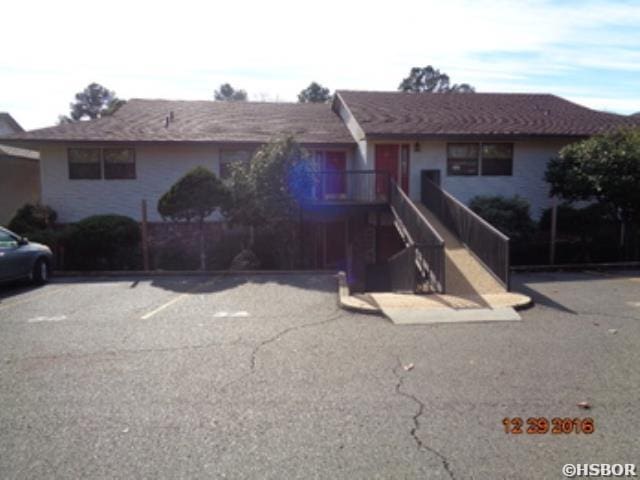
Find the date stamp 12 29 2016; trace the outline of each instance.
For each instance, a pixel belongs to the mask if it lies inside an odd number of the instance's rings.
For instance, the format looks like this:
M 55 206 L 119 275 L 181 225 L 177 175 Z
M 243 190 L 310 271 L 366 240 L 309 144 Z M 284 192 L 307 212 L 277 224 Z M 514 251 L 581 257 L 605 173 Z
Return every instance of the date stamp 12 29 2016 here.
M 521 417 L 505 417 L 502 421 L 505 433 L 517 435 L 522 434 L 530 434 L 534 435 L 551 433 L 556 435 L 569 434 L 591 434 L 595 432 L 595 426 L 594 419 L 590 417 L 583 418 L 555 417 L 550 419 L 546 417 L 530 417 L 525 420 Z

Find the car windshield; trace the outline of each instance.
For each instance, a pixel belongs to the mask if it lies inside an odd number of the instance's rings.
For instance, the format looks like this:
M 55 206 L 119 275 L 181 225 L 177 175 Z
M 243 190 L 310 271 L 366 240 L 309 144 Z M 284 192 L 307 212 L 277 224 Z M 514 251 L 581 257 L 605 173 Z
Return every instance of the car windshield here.
M 0 248 L 11 248 L 15 247 L 19 244 L 18 243 L 17 239 L 6 231 L 4 230 L 0 230 Z

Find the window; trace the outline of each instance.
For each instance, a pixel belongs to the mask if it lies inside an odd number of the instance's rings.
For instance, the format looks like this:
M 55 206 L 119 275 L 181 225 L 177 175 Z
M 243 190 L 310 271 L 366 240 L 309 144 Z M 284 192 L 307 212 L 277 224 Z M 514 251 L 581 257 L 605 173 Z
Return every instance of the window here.
M 509 143 L 496 143 L 492 144 L 482 144 L 482 154 L 481 171 L 483 176 L 494 175 L 512 175 L 513 159 L 513 145 Z
M 455 144 L 448 144 L 447 149 L 447 171 L 448 175 L 478 175 L 479 153 L 479 144 L 475 143 L 457 143 Z
M 12 235 L 7 232 L 0 230 L 0 248 L 14 248 L 18 246 L 18 242 L 16 238 Z
M 104 166 L 104 179 L 136 179 L 136 173 L 135 154 L 133 149 L 129 148 L 105 148 L 102 150 Z
M 512 175 L 513 165 L 513 144 L 509 143 L 453 143 L 447 145 L 447 171 L 448 175 L 466 175 L 473 176 L 477 175 L 488 176 L 508 176 Z
M 102 179 L 104 174 L 104 178 L 109 180 L 114 179 L 136 179 L 135 152 L 133 148 L 119 148 L 69 148 L 68 153 L 69 175 L 69 179 Z
M 227 150 L 221 150 L 220 155 L 220 159 L 219 174 L 221 179 L 227 179 L 231 178 L 232 170 L 234 164 L 243 164 L 248 166 L 253 155 L 253 150 L 232 149 Z
M 68 151 L 69 177 L 71 179 L 101 179 L 101 170 L 100 149 L 96 148 L 70 148 Z

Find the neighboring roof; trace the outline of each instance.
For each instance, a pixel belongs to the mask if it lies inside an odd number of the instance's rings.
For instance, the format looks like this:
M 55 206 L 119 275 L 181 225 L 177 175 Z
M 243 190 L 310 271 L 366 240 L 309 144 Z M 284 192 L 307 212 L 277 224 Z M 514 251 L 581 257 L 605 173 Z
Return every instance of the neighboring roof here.
M 240 142 L 265 143 L 278 134 L 293 134 L 301 144 L 353 144 L 354 140 L 337 114 L 326 104 L 308 104 L 252 102 L 181 101 L 132 99 L 117 110 L 113 115 L 94 120 L 71 123 L 17 134 L 1 139 L 6 143 L 9 139 L 14 144 L 27 144 L 62 141 L 141 142 Z M 166 119 L 173 111 L 173 120 L 166 127 Z
M 23 149 L 9 146 L 5 145 L 0 145 L 0 156 L 7 156 L 31 160 L 39 160 L 39 153 L 36 151 Z
M 30 160 L 39 160 L 39 152 L 9 146 L 0 144 L 0 156 L 7 156 Z M 7 130 L 7 129 L 12 132 L 19 133 L 24 132 L 24 130 L 10 114 L 5 112 L 0 112 L 0 133 Z
M 514 136 L 586 136 L 602 132 L 623 125 L 640 125 L 640 121 L 635 118 L 592 110 L 553 95 L 545 94 L 477 93 L 415 93 L 393 92 L 337 91 L 337 99 L 343 101 L 364 132 L 369 137 L 471 136 L 475 135 Z
M 18 123 L 9 113 L 5 112 L 0 112 L 0 126 L 3 124 L 7 125 L 13 132 L 23 132 L 24 130 Z

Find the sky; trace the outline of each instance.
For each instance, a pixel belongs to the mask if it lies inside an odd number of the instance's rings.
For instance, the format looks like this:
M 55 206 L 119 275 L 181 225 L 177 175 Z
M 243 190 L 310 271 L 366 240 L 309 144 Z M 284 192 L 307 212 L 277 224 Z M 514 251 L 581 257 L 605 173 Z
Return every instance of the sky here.
M 412 67 L 431 65 L 450 75 L 452 83 L 470 83 L 479 92 L 550 92 L 592 108 L 626 114 L 640 111 L 640 1 L 566 0 L 495 1 L 473 0 L 333 1 L 276 0 L 219 2 L 213 1 L 111 0 L 107 2 L 27 0 L 2 3 L 3 45 L 0 60 L 0 111 L 8 111 L 27 130 L 56 124 L 59 114 L 67 114 L 75 93 L 94 81 L 114 90 L 119 98 L 213 99 L 213 91 L 226 81 L 247 91 L 251 100 L 296 101 L 297 93 L 313 81 L 333 89 L 394 90 Z

